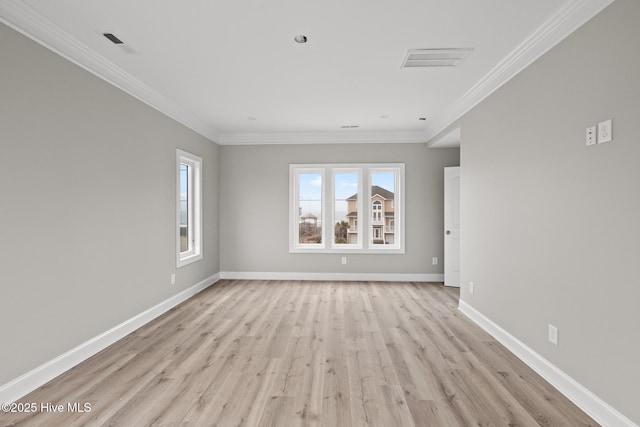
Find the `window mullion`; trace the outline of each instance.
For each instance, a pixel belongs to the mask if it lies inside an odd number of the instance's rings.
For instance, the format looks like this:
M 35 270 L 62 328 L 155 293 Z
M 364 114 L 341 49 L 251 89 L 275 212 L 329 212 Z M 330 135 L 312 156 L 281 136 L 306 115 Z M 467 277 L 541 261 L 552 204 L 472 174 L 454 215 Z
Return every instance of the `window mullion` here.
M 363 170 L 363 196 L 361 201 L 362 215 L 362 222 L 363 248 L 369 249 L 371 246 L 370 242 L 372 241 L 372 225 L 371 220 L 372 216 L 371 207 L 371 195 L 370 172 L 368 167 Z
M 357 216 L 358 220 L 358 225 L 357 229 L 359 238 L 359 246 L 362 250 L 367 247 L 366 242 L 366 238 L 364 230 L 366 230 L 363 219 L 365 214 L 363 206 L 364 206 L 364 201 L 366 196 L 363 190 L 366 188 L 365 181 L 366 169 L 360 168 L 358 171 L 359 176 L 358 181 L 359 182 L 358 189 L 358 193 L 359 195 L 357 204 L 358 214 Z
M 332 168 L 325 167 L 322 171 L 323 181 L 324 186 L 323 189 L 323 213 L 322 218 L 323 222 L 322 226 L 323 236 L 323 247 L 325 251 L 331 251 L 334 243 L 334 217 L 335 213 L 334 208 L 334 199 L 333 195 L 334 181 L 333 171 Z

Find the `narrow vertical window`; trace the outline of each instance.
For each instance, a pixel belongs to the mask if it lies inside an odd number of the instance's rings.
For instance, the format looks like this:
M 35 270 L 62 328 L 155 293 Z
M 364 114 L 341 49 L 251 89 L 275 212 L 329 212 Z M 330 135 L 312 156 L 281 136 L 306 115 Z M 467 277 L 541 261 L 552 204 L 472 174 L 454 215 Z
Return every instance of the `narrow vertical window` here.
M 396 245 L 395 217 L 396 213 L 395 204 L 397 193 L 398 172 L 395 170 L 386 170 L 382 169 L 372 171 L 371 176 L 371 195 L 372 205 L 371 244 L 375 246 L 380 245 Z
M 359 247 L 361 242 L 361 232 L 358 226 L 358 219 L 361 211 L 359 194 L 360 190 L 360 171 L 335 171 L 333 177 L 333 196 L 334 232 L 333 247 Z
M 382 203 L 378 200 L 374 200 L 372 206 L 373 217 L 372 219 L 374 223 L 376 223 L 381 222 L 382 208 Z
M 177 150 L 177 228 L 176 232 L 177 260 L 177 266 L 180 267 L 195 261 L 202 259 L 202 207 L 201 178 L 202 158 L 181 150 Z
M 180 179 L 179 180 L 179 209 L 180 207 L 179 216 L 180 242 L 180 253 L 188 252 L 191 240 L 192 230 L 189 226 L 189 220 L 188 220 L 190 212 L 189 205 L 189 192 L 190 188 L 189 183 L 189 177 L 190 173 L 188 165 L 180 163 L 179 168 Z
M 295 247 L 300 248 L 313 248 L 324 247 L 323 206 L 324 176 L 323 171 L 306 169 L 304 172 L 300 171 L 295 172 L 294 198 L 295 202 L 295 229 L 296 238 Z

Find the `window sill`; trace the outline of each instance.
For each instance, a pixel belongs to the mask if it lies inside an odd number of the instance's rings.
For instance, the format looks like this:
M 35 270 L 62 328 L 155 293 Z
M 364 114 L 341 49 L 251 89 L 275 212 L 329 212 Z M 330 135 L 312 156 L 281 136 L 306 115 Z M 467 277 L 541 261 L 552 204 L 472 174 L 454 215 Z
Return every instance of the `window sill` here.
M 178 257 L 177 264 L 177 268 L 179 268 L 185 266 L 203 259 L 203 258 L 202 254 L 194 254 L 187 256 L 179 258 Z
M 302 254 L 304 253 L 309 254 L 356 254 L 379 255 L 404 254 L 406 251 L 402 248 L 391 248 L 369 249 L 348 249 L 346 248 L 342 249 L 338 248 L 332 249 L 310 248 L 309 249 L 303 248 L 294 248 L 289 250 L 289 253 Z

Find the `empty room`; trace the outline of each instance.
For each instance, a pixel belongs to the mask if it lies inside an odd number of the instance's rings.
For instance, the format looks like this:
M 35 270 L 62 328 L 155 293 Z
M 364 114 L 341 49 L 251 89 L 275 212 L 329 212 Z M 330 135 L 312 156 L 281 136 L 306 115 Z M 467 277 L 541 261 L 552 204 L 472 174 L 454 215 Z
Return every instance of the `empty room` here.
M 640 282 L 634 267 L 640 258 L 640 138 L 632 132 L 640 117 L 640 3 L 636 0 L 494 0 L 328 1 L 315 3 L 289 0 L 238 2 L 0 0 L 0 325 L 0 426 L 550 426 L 640 426 Z

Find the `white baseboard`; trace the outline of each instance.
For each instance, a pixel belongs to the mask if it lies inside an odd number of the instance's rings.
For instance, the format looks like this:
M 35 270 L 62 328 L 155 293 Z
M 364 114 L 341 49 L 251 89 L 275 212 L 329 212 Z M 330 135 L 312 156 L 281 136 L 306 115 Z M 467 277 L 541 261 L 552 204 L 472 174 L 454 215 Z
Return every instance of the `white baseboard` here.
M 220 279 L 243 280 L 298 280 L 321 281 L 379 281 L 402 282 L 444 282 L 444 274 L 422 274 L 400 273 L 318 273 L 296 272 L 242 272 L 226 271 L 220 273 Z
M 587 414 L 603 426 L 612 427 L 639 427 L 637 425 L 597 396 L 515 337 L 464 301 L 460 300 L 458 309 L 507 348 L 517 357 L 530 367 Z
M 179 293 L 101 334 L 87 341 L 46 363 L 5 384 L 0 387 L 0 403 L 12 403 L 41 386 L 134 331 L 184 301 L 208 287 L 220 279 L 220 274 L 218 273 L 205 279 L 191 287 Z

